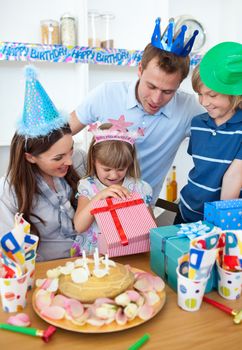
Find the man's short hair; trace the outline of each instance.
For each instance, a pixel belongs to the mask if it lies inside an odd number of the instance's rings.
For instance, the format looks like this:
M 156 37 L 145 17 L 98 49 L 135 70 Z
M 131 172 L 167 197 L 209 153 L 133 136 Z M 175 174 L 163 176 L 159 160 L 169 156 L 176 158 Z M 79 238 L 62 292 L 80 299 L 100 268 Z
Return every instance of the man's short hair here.
M 148 44 L 144 50 L 142 57 L 141 63 L 142 67 L 143 70 L 147 68 L 148 63 L 154 58 L 157 58 L 157 66 L 168 74 L 178 72 L 180 71 L 181 75 L 181 81 L 183 81 L 188 75 L 190 67 L 190 60 L 189 55 L 185 57 L 177 56 L 176 54 L 162 50 L 153 46 L 151 45 L 153 44 Z

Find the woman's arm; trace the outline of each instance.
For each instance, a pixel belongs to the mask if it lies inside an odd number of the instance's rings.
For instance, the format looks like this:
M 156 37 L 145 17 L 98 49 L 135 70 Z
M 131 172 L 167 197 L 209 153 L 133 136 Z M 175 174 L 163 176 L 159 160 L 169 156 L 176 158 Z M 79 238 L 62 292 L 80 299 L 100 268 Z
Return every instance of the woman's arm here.
M 93 205 L 96 201 L 108 198 L 108 197 L 126 199 L 129 195 L 129 191 L 125 188 L 119 185 L 113 185 L 101 191 L 90 200 L 87 197 L 81 196 L 78 199 L 78 204 L 76 212 L 74 216 L 74 226 L 76 231 L 80 233 L 84 232 L 90 227 L 94 220 L 94 216 L 90 213 L 93 208 Z
M 223 177 L 221 193 L 220 199 L 222 200 L 239 198 L 241 189 L 242 187 L 242 160 L 238 159 L 235 159 L 231 164 L 227 170 Z

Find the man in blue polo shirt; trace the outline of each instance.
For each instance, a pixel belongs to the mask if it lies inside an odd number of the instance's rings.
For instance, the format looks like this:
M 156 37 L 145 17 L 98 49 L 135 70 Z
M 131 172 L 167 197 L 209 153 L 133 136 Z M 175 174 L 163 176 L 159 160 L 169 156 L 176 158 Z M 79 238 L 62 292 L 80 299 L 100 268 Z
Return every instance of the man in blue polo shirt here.
M 199 94 L 199 101 L 206 108 L 207 112 L 194 118 L 191 125 L 191 135 L 188 149 L 188 153 L 193 156 L 194 167 L 190 172 L 188 178 L 188 184 L 181 190 L 179 207 L 180 211 L 175 218 L 175 224 L 197 221 L 203 219 L 203 211 L 204 203 L 224 199 L 242 198 L 242 82 L 242 45 L 234 42 L 225 42 L 217 45 L 207 52 L 200 64 L 200 67 L 196 67 L 193 73 L 192 80 L 193 89 Z
M 144 136 L 135 141 L 141 170 L 141 177 L 153 187 L 153 204 L 155 203 L 159 195 L 165 177 L 171 166 L 179 146 L 186 136 L 189 136 L 191 119 L 204 111 L 197 101 L 194 95 L 178 90 L 181 83 L 188 75 L 190 63 L 189 55 L 197 33 L 192 36 L 188 43 L 184 45 L 184 32 L 181 32 L 173 41 L 173 22 L 169 23 L 168 30 L 161 39 L 160 30 L 160 19 L 157 19 L 151 42 L 145 49 L 138 70 L 138 80 L 134 82 L 107 82 L 92 90 L 83 103 L 79 105 L 71 115 L 70 124 L 74 134 L 83 129 L 86 125 L 97 121 L 104 122 L 109 118 L 117 119 L 123 114 L 127 121 L 135 123 L 131 126 L 135 129 L 139 127 L 144 129 Z M 167 35 L 172 39 L 167 40 Z

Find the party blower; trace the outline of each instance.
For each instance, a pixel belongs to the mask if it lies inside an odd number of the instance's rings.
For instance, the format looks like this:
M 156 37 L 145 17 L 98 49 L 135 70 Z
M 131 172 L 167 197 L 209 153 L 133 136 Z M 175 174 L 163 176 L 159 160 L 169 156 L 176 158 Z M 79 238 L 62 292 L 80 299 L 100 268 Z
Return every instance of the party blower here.
M 240 324 L 240 323 L 242 319 L 242 310 L 233 310 L 233 309 L 228 307 L 223 304 L 220 303 L 205 296 L 203 298 L 204 301 L 225 312 L 233 316 L 233 320 L 235 324 Z
M 45 330 L 39 330 L 34 328 L 18 326 L 3 323 L 1 324 L 0 325 L 0 329 L 9 330 L 9 331 L 21 333 L 33 336 L 40 337 L 41 337 L 43 341 L 47 343 L 55 332 L 56 331 L 56 327 L 52 326 L 50 326 Z

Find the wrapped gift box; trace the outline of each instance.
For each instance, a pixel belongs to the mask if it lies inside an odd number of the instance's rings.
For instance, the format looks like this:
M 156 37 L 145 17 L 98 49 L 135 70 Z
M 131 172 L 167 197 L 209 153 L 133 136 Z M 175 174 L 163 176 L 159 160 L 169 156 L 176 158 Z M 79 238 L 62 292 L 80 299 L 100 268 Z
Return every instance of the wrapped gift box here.
M 231 230 L 242 229 L 242 199 L 236 199 L 232 200 L 228 200 L 211 202 L 205 203 L 204 208 L 204 220 L 213 224 L 219 227 L 224 230 Z
M 173 225 L 171 226 L 167 226 L 159 227 L 151 229 L 150 234 L 150 247 L 151 251 L 150 256 L 151 269 L 158 275 L 164 279 L 176 292 L 177 288 L 177 282 L 176 269 L 178 265 L 178 258 L 185 254 L 189 252 L 190 243 L 190 239 L 187 237 L 183 237 L 176 235 L 180 229 L 181 225 Z M 217 283 L 216 274 L 215 268 L 213 268 L 210 279 L 208 281 L 206 289 L 206 293 L 217 287 Z M 214 226 L 206 222 L 202 223 L 206 225 L 212 230 Z
M 113 198 L 106 198 L 108 199 L 98 201 L 94 204 L 91 212 L 95 217 L 101 233 L 98 237 L 98 246 L 100 254 L 108 254 L 109 257 L 120 256 L 145 252 L 150 251 L 150 242 L 149 233 L 150 229 L 157 226 L 143 200 L 138 193 L 133 193 L 129 199 L 124 200 Z

